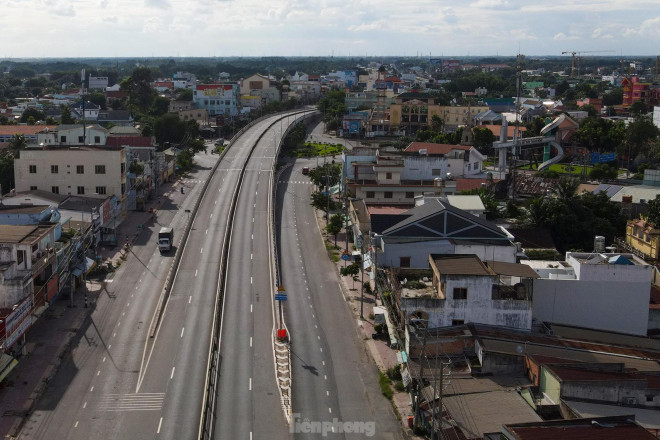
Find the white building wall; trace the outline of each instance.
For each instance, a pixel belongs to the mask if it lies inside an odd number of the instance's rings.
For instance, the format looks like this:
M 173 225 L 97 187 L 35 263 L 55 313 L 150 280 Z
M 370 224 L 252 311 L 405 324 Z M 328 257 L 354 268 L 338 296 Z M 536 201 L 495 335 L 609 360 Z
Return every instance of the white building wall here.
M 517 262 L 516 256 L 517 252 L 516 246 L 511 243 L 505 245 L 504 243 L 499 246 L 495 245 L 479 244 L 459 244 L 455 246 L 455 254 L 473 254 L 478 256 L 483 261 L 496 261 L 513 263 Z
M 596 281 L 547 279 L 534 279 L 533 316 L 536 321 L 547 321 L 562 324 L 645 336 L 647 332 L 649 309 L 650 282 L 639 282 L 606 280 Z
M 660 106 L 654 106 L 653 113 L 653 122 L 656 127 L 660 129 Z
M 491 260 L 505 262 L 516 263 L 516 246 L 512 244 L 506 245 L 484 245 L 480 244 L 468 245 L 461 244 L 455 245 L 446 239 L 429 241 L 418 241 L 410 243 L 389 243 L 384 239 L 382 243 L 383 252 L 378 254 L 378 264 L 386 266 L 399 267 L 400 257 L 410 257 L 411 269 L 429 269 L 429 254 L 475 254 L 483 261 Z
M 43 131 L 37 134 L 37 143 L 40 145 L 69 145 L 76 146 L 81 145 L 102 146 L 106 144 L 108 134 L 107 130 L 87 127 L 84 133 L 84 141 L 81 143 L 81 137 L 83 137 L 83 129 L 81 125 L 80 127 L 56 131 Z M 64 136 L 64 142 L 62 139 Z
M 54 186 L 59 187 L 59 195 L 77 195 L 77 187 L 82 185 L 85 189 L 84 196 L 95 197 L 96 186 L 105 186 L 107 195 L 99 195 L 98 198 L 105 198 L 110 195 L 116 195 L 118 199 L 123 200 L 121 183 L 125 183 L 126 175 L 122 174 L 121 163 L 126 167 L 126 160 L 125 149 L 92 149 L 22 150 L 19 158 L 15 160 L 15 170 L 16 192 L 30 191 L 31 187 L 50 192 Z M 96 174 L 95 165 L 105 165 L 105 174 Z M 78 164 L 83 166 L 84 173 L 78 175 L 77 168 Z M 51 173 L 51 165 L 55 165 L 59 168 L 57 173 Z M 36 173 L 30 173 L 30 165 L 36 166 Z

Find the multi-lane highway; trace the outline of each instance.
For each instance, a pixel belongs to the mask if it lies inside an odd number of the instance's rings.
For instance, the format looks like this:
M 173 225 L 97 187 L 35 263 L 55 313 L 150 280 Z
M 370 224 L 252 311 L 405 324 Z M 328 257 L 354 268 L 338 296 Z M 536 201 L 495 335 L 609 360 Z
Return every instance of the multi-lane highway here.
M 212 163 L 204 162 L 194 177 L 199 180 L 212 179 L 199 207 L 156 337 L 147 345 L 149 327 L 172 256 L 159 256 L 153 234 L 143 233 L 143 239 L 109 285 L 107 295 L 100 297 L 85 334 L 66 361 L 22 431 L 21 438 L 111 439 L 136 438 L 197 438 L 207 366 L 209 341 L 217 288 L 220 255 L 227 222 L 228 205 L 243 165 L 257 139 L 279 117 L 270 117 L 258 123 L 243 134 L 227 152 L 216 173 L 209 177 Z M 270 177 L 273 149 L 258 147 L 249 165 L 237 212 L 236 238 L 232 240 L 231 275 L 228 279 L 224 333 L 220 400 L 218 404 L 218 438 L 240 438 L 222 435 L 223 429 L 235 429 L 249 437 L 249 432 L 259 432 L 259 423 L 271 433 L 275 417 L 282 417 L 272 363 L 271 330 L 267 240 L 265 233 L 267 185 Z M 159 219 L 160 225 L 171 224 L 180 235 L 201 186 L 200 182 L 181 206 L 163 206 Z M 243 411 L 224 423 L 224 414 L 238 410 Z M 262 138 L 274 144 L 276 131 Z M 270 398 L 277 402 L 270 408 L 261 404 Z M 277 130 L 294 120 L 285 118 Z M 256 353 L 248 351 L 251 338 Z M 238 362 L 234 367 L 225 368 L 228 362 Z M 252 205 L 242 202 L 253 196 Z M 280 431 L 286 432 L 285 424 L 280 424 Z M 251 261 L 247 251 L 255 255 Z
M 323 422 L 332 423 L 335 418 L 340 422 L 374 423 L 376 439 L 397 439 L 402 438 L 400 426 L 389 402 L 380 394 L 377 369 L 367 355 L 359 334 L 353 314 L 338 285 L 335 266 L 327 259 L 325 245 L 319 235 L 314 209 L 310 205 L 310 195 L 313 190 L 310 180 L 300 172 L 303 166 L 313 166 L 312 161 L 300 161 L 284 170 L 279 178 L 277 212 L 283 284 L 288 294 L 286 306 L 286 320 L 291 333 L 293 389 L 293 411 L 298 421 Z M 365 438 L 369 432 L 327 434 L 335 438 Z M 323 438 L 322 433 L 316 434 L 297 432 L 296 438 Z M 367 428 L 371 425 L 357 424 L 352 426 Z

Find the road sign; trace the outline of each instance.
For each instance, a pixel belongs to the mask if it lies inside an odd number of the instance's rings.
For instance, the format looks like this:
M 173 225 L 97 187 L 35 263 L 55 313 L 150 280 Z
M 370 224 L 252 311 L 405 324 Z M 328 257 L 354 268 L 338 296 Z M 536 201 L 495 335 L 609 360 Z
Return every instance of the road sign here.
M 286 301 L 287 299 L 287 295 L 285 294 L 276 294 L 275 296 L 275 300 L 280 301 Z
M 279 285 L 277 290 L 280 292 L 283 292 L 285 290 L 283 286 L 281 285 Z
M 345 261 L 348 261 L 350 257 L 349 254 L 345 253 L 342 255 L 342 259 Z

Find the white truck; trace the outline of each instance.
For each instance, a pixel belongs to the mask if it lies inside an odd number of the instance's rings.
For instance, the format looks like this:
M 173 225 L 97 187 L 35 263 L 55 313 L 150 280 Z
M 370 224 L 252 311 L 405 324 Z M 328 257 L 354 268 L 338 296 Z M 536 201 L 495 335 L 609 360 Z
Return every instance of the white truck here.
M 162 227 L 159 232 L 158 237 L 158 246 L 161 254 L 168 252 L 172 249 L 173 245 L 173 227 Z

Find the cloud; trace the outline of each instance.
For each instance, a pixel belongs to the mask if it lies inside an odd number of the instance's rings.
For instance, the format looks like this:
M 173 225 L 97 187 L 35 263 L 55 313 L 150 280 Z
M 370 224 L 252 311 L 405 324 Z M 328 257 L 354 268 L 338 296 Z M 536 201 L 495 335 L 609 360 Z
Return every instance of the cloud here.
M 594 39 L 611 39 L 615 37 L 610 33 L 607 33 L 606 29 L 600 28 L 596 28 L 592 33 L 591 38 Z
M 148 34 L 151 33 L 155 33 L 163 29 L 163 25 L 162 20 L 158 17 L 150 17 L 144 20 L 142 29 L 142 33 Z
M 51 8 L 51 12 L 55 15 L 60 16 L 68 16 L 72 17 L 76 15 L 76 11 L 71 4 L 66 5 L 62 5 L 58 3 L 57 3 Z
M 470 4 L 469 6 L 472 10 L 472 8 L 486 9 L 505 10 L 518 9 L 518 6 L 514 5 L 507 0 L 478 0 L 475 2 Z
M 149 7 L 153 7 L 163 9 L 169 9 L 171 5 L 169 1 L 170 0 L 145 0 L 145 5 Z
M 576 40 L 580 39 L 580 37 L 576 35 L 567 35 L 563 32 L 559 32 L 553 36 L 553 40 L 557 41 L 572 40 Z
M 101 8 L 104 9 L 108 6 L 109 0 L 101 0 L 100 5 Z
M 380 20 L 367 23 L 363 23 L 359 25 L 352 25 L 347 28 L 348 31 L 355 32 L 361 32 L 378 30 L 382 30 L 386 28 L 387 24 L 385 20 Z

